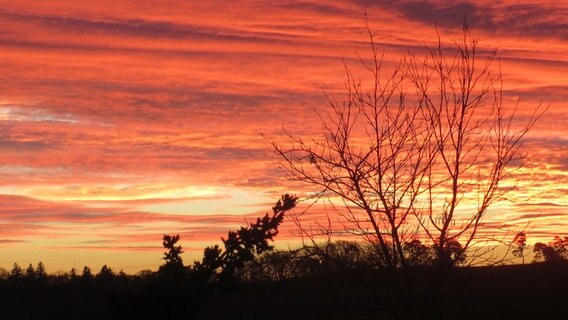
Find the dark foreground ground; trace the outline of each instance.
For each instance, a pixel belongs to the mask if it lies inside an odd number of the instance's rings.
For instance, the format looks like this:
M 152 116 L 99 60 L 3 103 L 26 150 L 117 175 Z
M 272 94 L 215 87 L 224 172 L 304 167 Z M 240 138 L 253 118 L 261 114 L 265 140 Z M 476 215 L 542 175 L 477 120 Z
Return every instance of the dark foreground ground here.
M 556 265 L 532 265 L 461 269 L 452 278 L 444 297 L 438 319 L 568 319 L 568 264 Z M 343 277 L 325 278 L 320 279 L 298 280 L 284 282 L 259 284 L 247 287 L 239 293 L 221 296 L 209 301 L 205 309 L 207 318 L 214 319 L 379 319 L 389 319 L 389 315 L 375 307 L 377 303 L 368 296 L 367 292 L 348 278 Z
M 147 290 L 149 280 L 145 278 L 81 279 L 62 281 L 51 279 L 30 281 L 26 279 L 12 280 L 0 280 L 0 319 L 164 319 L 169 318 L 167 308 L 187 309 L 186 317 L 176 315 L 176 319 L 192 318 L 209 319 L 390 319 L 362 287 L 343 273 L 334 275 L 329 274 L 307 279 L 297 279 L 275 282 L 249 283 L 243 284 L 238 289 L 209 291 L 200 296 L 199 291 L 189 300 L 177 299 L 175 290 L 164 288 L 155 290 L 155 297 L 170 302 L 166 305 L 156 307 L 155 313 L 124 308 L 117 312 L 125 296 L 138 297 L 135 293 Z M 568 319 L 568 265 L 531 264 L 519 266 L 460 268 L 450 280 L 450 284 L 442 301 L 442 307 L 437 319 Z M 387 300 L 391 295 L 387 278 L 376 276 L 366 278 L 368 283 L 376 286 Z M 152 301 L 143 301 L 130 307 L 142 308 L 152 305 Z

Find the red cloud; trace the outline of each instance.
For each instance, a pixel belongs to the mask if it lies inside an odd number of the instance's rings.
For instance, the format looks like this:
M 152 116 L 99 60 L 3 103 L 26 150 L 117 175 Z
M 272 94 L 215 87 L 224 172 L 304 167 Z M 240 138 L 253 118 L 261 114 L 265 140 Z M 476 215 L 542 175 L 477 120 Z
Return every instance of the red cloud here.
M 342 59 L 359 75 L 358 56 L 368 57 L 367 36 L 361 12 L 366 7 L 379 49 L 384 51 L 384 66 L 387 70 L 409 50 L 420 53 L 424 44 L 432 42 L 437 19 L 445 45 L 461 32 L 462 16 L 468 15 L 474 34 L 479 34 L 481 55 L 493 47 L 500 48 L 506 103 L 513 108 L 519 98 L 518 116 L 526 118 L 540 101 L 553 104 L 529 136 L 523 149 L 529 157 L 525 169 L 514 173 L 510 182 L 513 203 L 544 202 L 566 205 L 568 182 L 567 148 L 568 84 L 566 10 L 553 3 L 538 2 L 526 7 L 509 1 L 480 3 L 471 1 L 452 4 L 433 0 L 421 3 L 374 1 L 287 2 L 278 4 L 243 1 L 228 2 L 221 8 L 210 2 L 170 1 L 167 7 L 139 1 L 101 1 L 82 3 L 23 0 L 0 4 L 0 24 L 5 32 L 0 34 L 0 194 L 0 228 L 4 245 L 31 248 L 44 240 L 60 239 L 63 247 L 74 247 L 79 236 L 88 236 L 92 240 L 113 240 L 135 250 L 158 243 L 161 233 L 177 232 L 203 246 L 246 222 L 243 215 L 166 214 L 146 209 L 152 205 L 168 205 L 189 199 L 147 194 L 137 198 L 126 186 L 178 184 L 232 188 L 276 198 L 283 192 L 315 190 L 284 180 L 273 151 L 260 133 L 277 138 L 283 125 L 288 131 L 312 138 L 320 128 L 313 109 L 325 111 L 326 103 L 324 93 L 341 95 L 344 78 Z M 533 208 L 509 206 L 504 212 L 495 211 L 496 225 L 509 226 L 542 213 L 542 232 L 562 231 L 567 225 L 560 212 L 548 206 Z M 61 191 L 56 198 L 54 191 L 87 188 L 86 196 L 63 200 Z M 291 221 L 284 225 L 279 238 L 290 239 L 296 226 Z M 308 213 L 306 219 L 326 221 L 320 206 Z M 129 193 L 129 197 L 89 197 L 98 193 L 107 195 L 113 192 Z M 205 196 L 201 201 L 221 202 L 227 199 Z M 29 243 L 9 243 L 28 237 L 34 237 Z M 250 220 L 263 213 L 259 211 L 244 215 Z

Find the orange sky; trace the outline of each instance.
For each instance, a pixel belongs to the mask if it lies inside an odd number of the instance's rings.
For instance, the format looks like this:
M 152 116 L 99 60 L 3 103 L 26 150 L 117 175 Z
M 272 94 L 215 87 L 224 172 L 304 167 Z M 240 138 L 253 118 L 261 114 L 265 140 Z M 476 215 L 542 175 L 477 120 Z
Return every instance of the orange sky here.
M 104 263 L 131 272 L 161 264 L 161 233 L 181 233 L 187 262 L 192 261 L 206 244 L 218 241 L 219 237 L 270 208 L 282 193 L 298 191 L 284 179 L 271 148 L 260 135 L 279 136 L 282 125 L 293 133 L 312 135 L 320 128 L 312 109 L 325 106 L 324 92 L 340 92 L 344 79 L 342 57 L 349 64 L 356 64 L 355 51 L 365 53 L 367 38 L 362 16 L 365 9 L 387 63 L 395 62 L 409 50 L 419 52 L 424 45 L 435 42 L 435 22 L 447 43 L 459 36 L 464 15 L 483 49 L 499 48 L 506 100 L 512 102 L 520 98 L 521 115 L 529 113 L 541 102 L 551 106 L 527 138 L 524 150 L 530 157 L 526 167 L 517 173 L 518 188 L 509 201 L 490 211 L 489 220 L 520 228 L 532 217 L 538 216 L 527 239 L 548 239 L 567 232 L 568 181 L 568 5 L 560 1 L 459 1 L 452 5 L 444 1 L 338 1 L 214 1 L 89 1 L 0 1 L 0 267 L 9 268 L 14 261 L 24 265 L 42 260 L 50 272 L 89 265 L 97 269 Z M 290 222 L 280 242 L 280 246 L 294 227 Z

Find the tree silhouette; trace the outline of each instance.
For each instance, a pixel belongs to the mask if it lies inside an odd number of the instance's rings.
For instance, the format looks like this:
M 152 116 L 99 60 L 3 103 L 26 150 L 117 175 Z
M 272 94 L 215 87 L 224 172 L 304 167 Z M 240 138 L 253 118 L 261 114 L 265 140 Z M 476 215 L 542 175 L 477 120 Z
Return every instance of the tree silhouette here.
M 26 278 L 33 279 L 37 278 L 36 277 L 36 272 L 32 264 L 30 263 L 28 267 L 26 269 L 25 274 Z
M 427 266 L 432 265 L 435 259 L 432 248 L 430 248 L 425 245 L 418 239 L 414 239 L 403 244 L 403 250 L 405 254 L 406 258 L 411 266 Z
M 539 259 L 543 258 L 545 262 L 558 262 L 564 260 L 568 260 L 568 237 L 563 238 L 559 236 L 555 236 L 554 240 L 548 244 L 546 244 L 539 242 L 534 245 L 533 250 L 535 254 L 535 259 Z
M 239 273 L 239 277 L 247 281 L 279 281 L 294 278 L 301 277 L 305 275 L 303 272 L 305 268 L 299 268 L 294 252 L 288 251 L 280 251 L 279 250 L 267 252 L 257 257 L 252 261 L 246 264 L 244 268 Z
M 545 262 L 556 262 L 561 260 L 561 257 L 556 250 L 552 247 L 540 242 L 536 242 L 534 246 L 533 251 L 535 254 L 535 259 L 545 258 L 544 259 Z
M 199 312 L 202 305 L 212 294 L 218 290 L 236 289 L 236 272 L 247 262 L 253 260 L 256 256 L 273 249 L 270 243 L 278 232 L 278 227 L 282 222 L 286 211 L 292 209 L 296 202 L 296 196 L 284 195 L 273 208 L 273 213 L 258 219 L 247 227 L 243 227 L 236 231 L 230 231 L 226 239 L 222 238 L 224 250 L 217 246 L 205 247 L 203 259 L 188 267 L 184 266 L 181 256 L 183 252 L 179 235 L 163 235 L 162 244 L 166 250 L 163 258 L 165 262 L 159 269 L 156 277 L 140 277 L 148 280 L 148 284 L 137 294 L 116 295 L 111 298 L 111 305 L 118 318 L 145 317 L 160 319 L 192 319 L 199 318 Z
M 564 260 L 568 260 L 568 236 L 563 237 L 557 236 L 556 235 L 553 241 L 550 245 L 559 255 Z
M 456 240 L 451 239 L 445 242 L 443 249 L 437 243 L 434 247 L 436 255 L 436 260 L 443 264 L 447 264 L 453 266 L 461 264 L 465 262 L 467 255 L 466 257 L 465 251 L 461 243 Z
M 512 253 L 514 256 L 522 259 L 522 264 L 526 263 L 525 262 L 525 256 L 524 252 L 527 247 L 526 240 L 526 236 L 524 232 L 518 232 L 515 236 L 513 240 L 513 244 L 514 248 L 513 247 Z
M 46 279 L 47 277 L 47 273 L 45 267 L 45 266 L 42 261 L 38 262 L 36 269 L 36 277 L 40 279 Z
M 164 265 L 160 266 L 159 272 L 163 274 L 170 276 L 179 277 L 184 275 L 185 269 L 181 255 L 183 252 L 181 245 L 175 245 L 180 239 L 179 235 L 170 236 L 172 235 L 163 235 L 163 247 L 168 250 L 164 254 L 163 259 L 166 261 Z
M 397 289 L 402 306 L 398 306 L 396 316 L 410 319 L 431 317 L 451 268 L 465 262 L 465 252 L 479 247 L 471 244 L 492 240 L 482 236 L 483 220 L 492 204 L 503 199 L 508 189 L 500 187 L 500 181 L 514 170 L 513 161 L 523 157 L 519 153 L 522 139 L 542 113 L 539 108 L 520 129 L 513 128 L 515 113 L 507 114 L 503 99 L 501 75 L 490 70 L 496 55 L 495 50 L 481 57 L 478 52 L 478 41 L 471 36 L 468 27 L 464 25 L 462 38 L 450 53 L 439 37 L 437 45 L 428 49 L 428 58 L 421 59 L 412 53 L 402 59 L 392 73 L 385 75 L 383 60 L 369 27 L 371 59 L 361 58 L 362 65 L 368 72 L 368 82 L 357 80 L 347 65 L 344 98 L 337 95 L 328 96 L 329 112 L 318 112 L 322 130 L 319 138 L 308 139 L 286 133 L 287 142 L 270 141 L 282 161 L 281 165 L 289 179 L 306 183 L 319 191 L 311 198 L 315 201 L 327 200 L 336 216 L 313 227 L 298 223 L 304 238 L 310 239 L 315 244 L 336 234 L 351 234 L 372 243 L 384 265 L 398 282 Z M 435 249 L 434 273 L 426 290 L 417 291 L 415 275 L 409 270 L 415 257 L 405 255 L 404 244 L 411 238 L 421 239 Z M 338 226 L 332 226 L 333 220 L 339 220 Z M 469 256 L 479 258 L 480 251 Z
M 21 267 L 16 263 L 15 264 L 14 262 L 13 267 L 10 272 L 10 278 L 13 279 L 18 279 L 22 277 L 23 276 L 23 272 Z
M 108 280 L 110 280 L 114 278 L 115 274 L 113 270 L 105 264 L 105 265 L 102 266 L 99 272 L 96 276 L 97 279 Z
M 168 235 L 163 235 L 163 244 L 164 248 L 168 249 L 168 251 L 164 253 L 164 260 L 166 260 L 166 264 L 184 265 L 182 260 L 181 255 L 183 253 L 181 245 L 177 246 L 175 244 L 179 241 L 180 237 L 179 235 L 172 236 Z
M 297 197 L 286 194 L 280 199 L 272 209 L 272 215 L 266 213 L 264 217 L 258 218 L 255 223 L 251 223 L 248 227 L 242 227 L 236 231 L 229 231 L 227 239 L 221 238 L 225 249 L 223 250 L 218 246 L 207 247 L 204 251 L 204 256 L 202 262 L 195 262 L 193 269 L 213 281 L 230 282 L 234 280 L 236 270 L 243 267 L 244 263 L 253 260 L 255 256 L 267 251 L 272 250 L 273 246 L 269 244 L 278 233 L 278 227 L 283 221 L 285 212 L 295 207 Z
M 92 273 L 91 269 L 87 266 L 84 266 L 81 277 L 84 279 L 91 279 L 92 277 Z

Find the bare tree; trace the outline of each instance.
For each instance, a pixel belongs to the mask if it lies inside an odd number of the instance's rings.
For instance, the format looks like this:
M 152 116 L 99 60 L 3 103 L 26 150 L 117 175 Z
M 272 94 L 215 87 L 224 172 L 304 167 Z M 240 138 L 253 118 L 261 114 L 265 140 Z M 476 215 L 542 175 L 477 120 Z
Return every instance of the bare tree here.
M 359 59 L 371 78 L 368 82 L 358 80 L 347 65 L 344 97 L 328 95 L 329 111 L 317 113 L 322 125 L 321 137 L 309 140 L 287 133 L 287 142 L 271 141 L 275 151 L 282 158 L 281 166 L 291 180 L 304 182 L 316 188 L 314 200 L 328 199 L 337 214 L 338 227 L 328 224 L 315 229 L 302 227 L 304 236 L 314 239 L 323 234 L 327 237 L 338 232 L 360 236 L 373 244 L 385 267 L 396 280 L 400 300 L 405 302 L 393 311 L 398 318 L 429 318 L 434 311 L 449 271 L 468 254 L 470 259 L 479 259 L 482 251 L 477 250 L 484 241 L 487 228 L 483 222 L 490 206 L 503 198 L 508 188 L 503 188 L 500 183 L 523 163 L 519 151 L 521 140 L 542 113 L 540 106 L 520 128 L 514 121 L 516 105 L 507 116 L 503 96 L 501 72 L 493 73 L 496 51 L 479 52 L 477 41 L 464 25 L 462 38 L 451 50 L 445 47 L 439 37 L 437 47 L 427 48 L 426 59 L 410 54 L 402 58 L 394 71 L 385 75 L 383 60 L 369 28 L 371 59 Z M 418 285 L 412 262 L 405 253 L 405 246 L 418 239 L 432 247 L 435 258 L 427 286 Z

